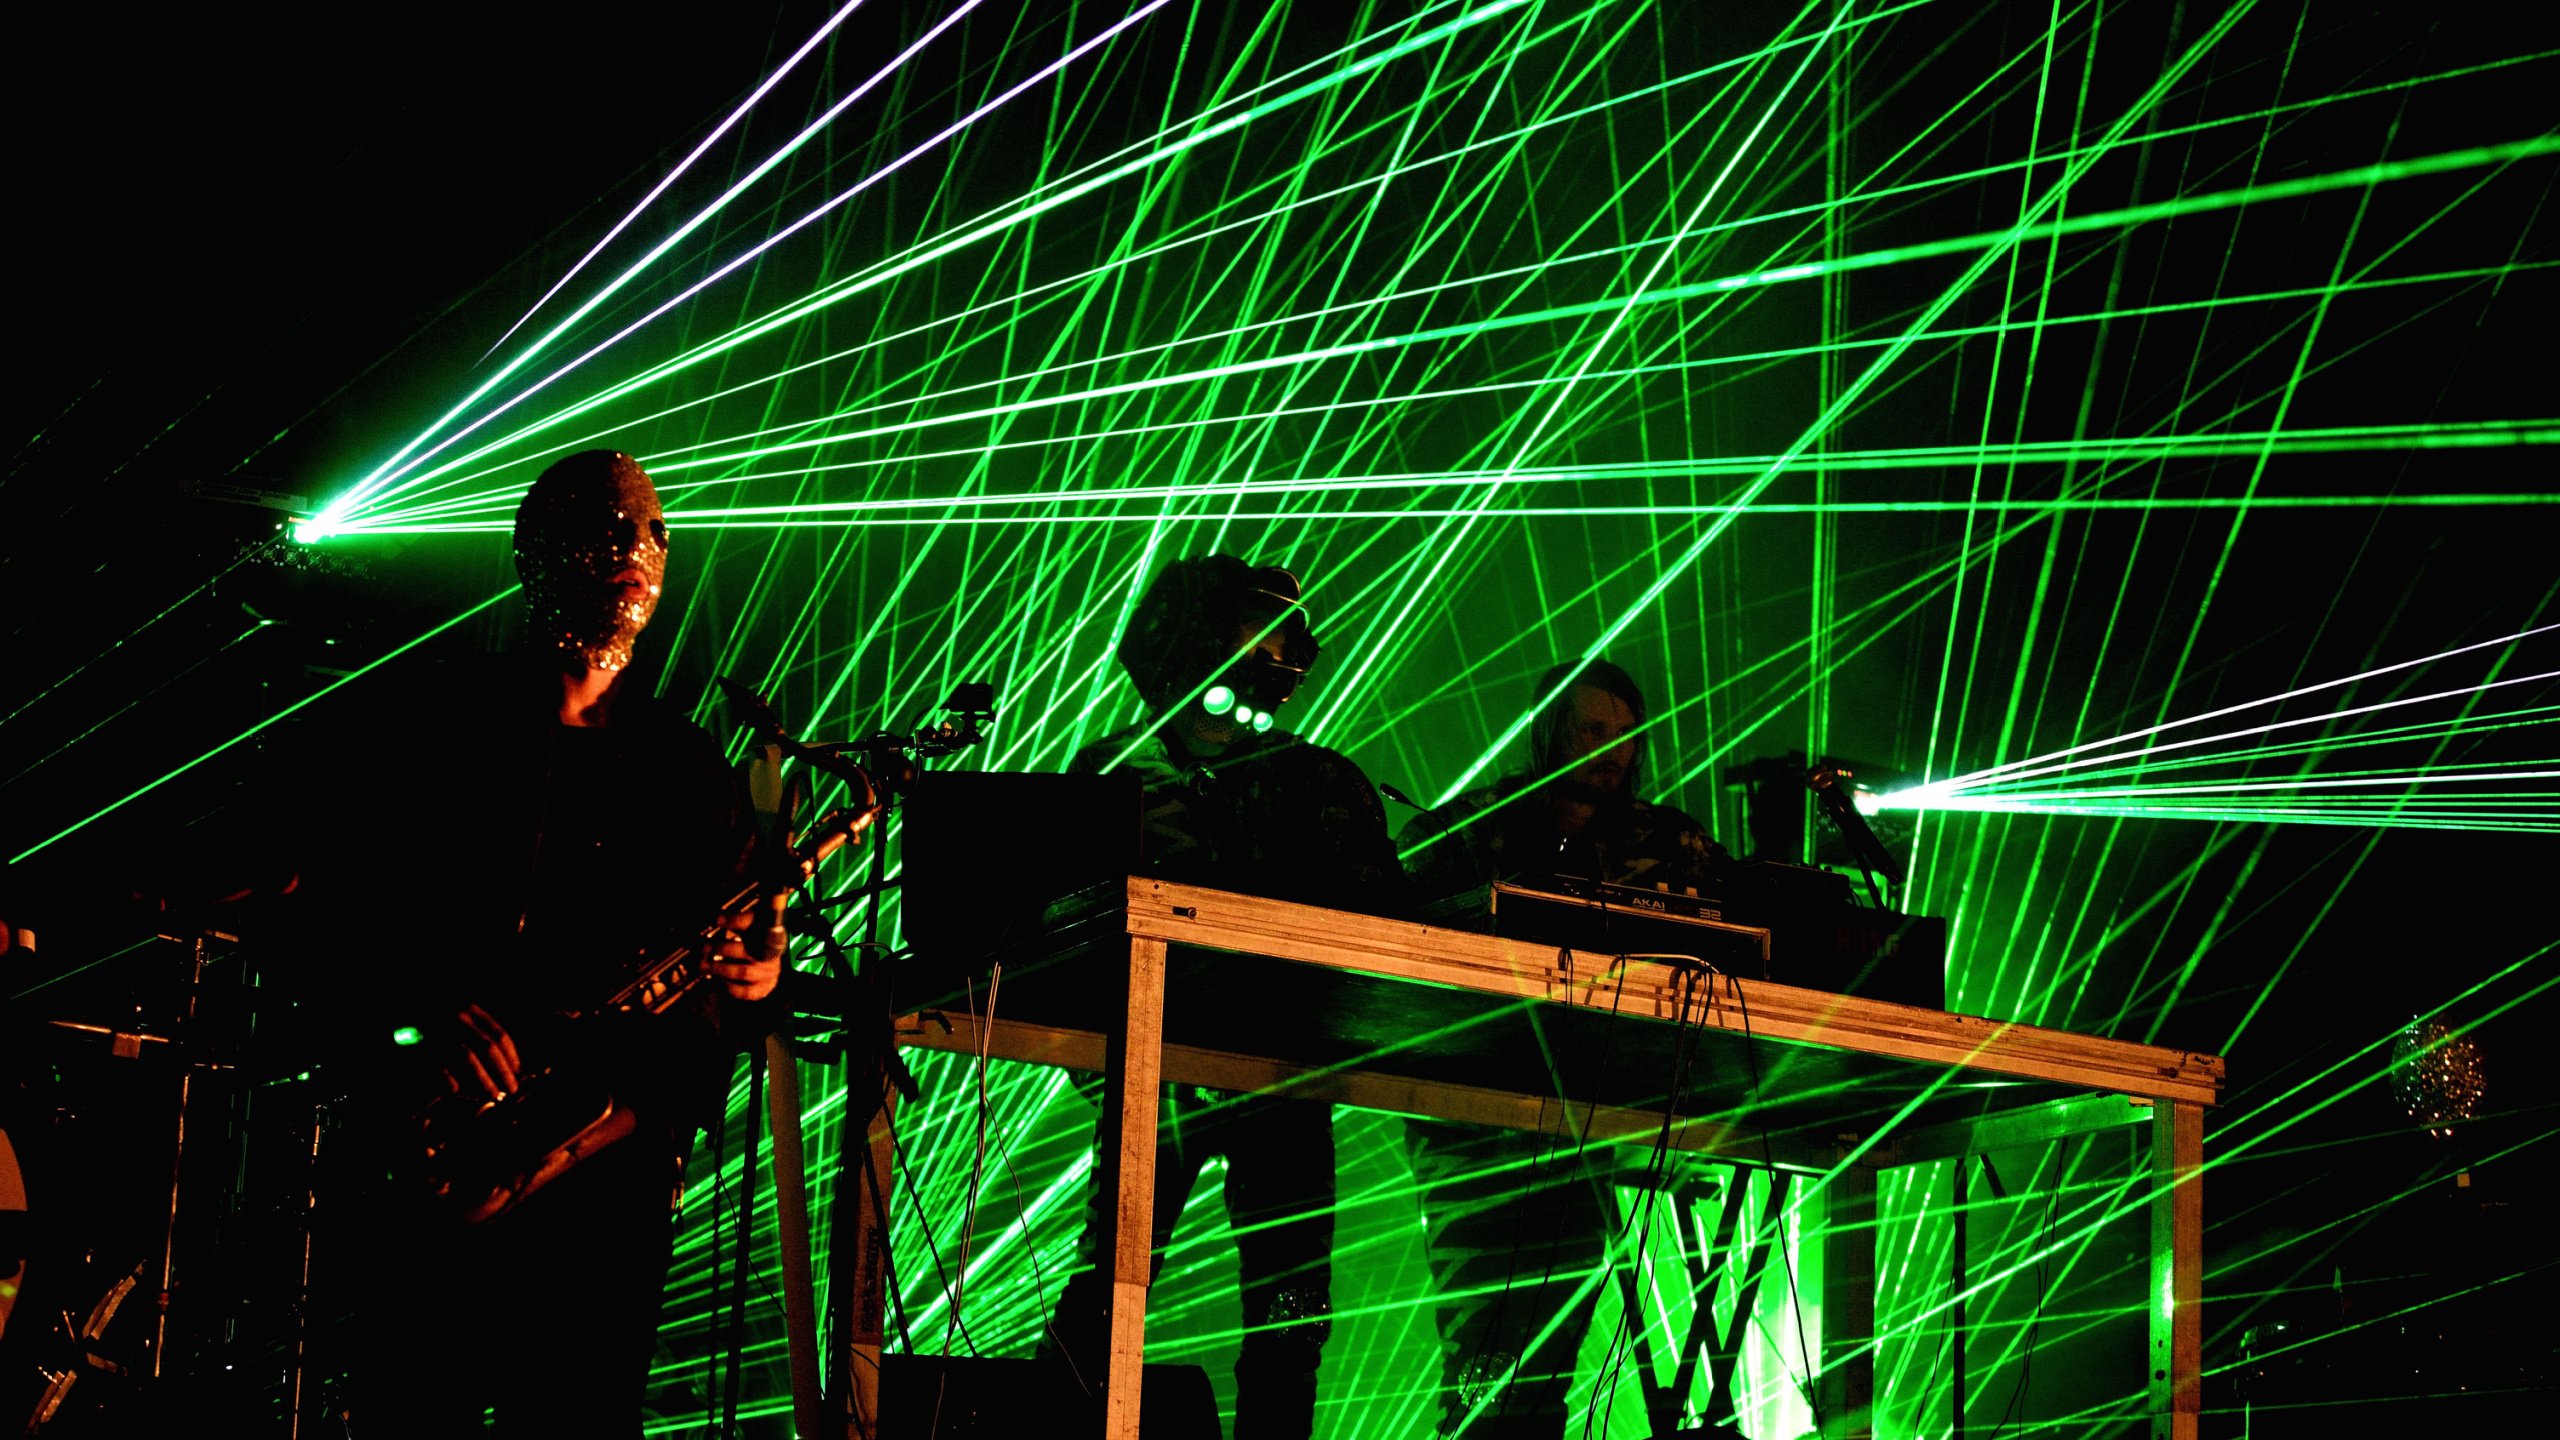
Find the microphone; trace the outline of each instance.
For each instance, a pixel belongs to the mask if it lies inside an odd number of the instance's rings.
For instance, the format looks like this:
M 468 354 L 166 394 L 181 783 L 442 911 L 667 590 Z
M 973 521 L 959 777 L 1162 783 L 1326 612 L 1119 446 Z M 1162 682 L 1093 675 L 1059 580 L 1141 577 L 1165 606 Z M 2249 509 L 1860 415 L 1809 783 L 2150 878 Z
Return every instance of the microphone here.
M 1886 908 L 1882 894 L 1876 893 L 1874 877 L 1882 877 L 1887 883 L 1899 885 L 1903 878 L 1900 868 L 1855 806 L 1846 783 L 1851 774 L 1834 762 L 1814 767 L 1806 782 L 1826 816 L 1834 823 L 1869 877 L 1870 890 L 1878 909 Z
M 728 701 L 734 715 L 764 743 L 778 748 L 786 755 L 839 778 L 866 796 L 877 797 L 879 789 L 870 773 L 839 754 L 835 748 L 806 745 L 792 736 L 771 704 L 756 691 L 723 675 L 714 680 Z

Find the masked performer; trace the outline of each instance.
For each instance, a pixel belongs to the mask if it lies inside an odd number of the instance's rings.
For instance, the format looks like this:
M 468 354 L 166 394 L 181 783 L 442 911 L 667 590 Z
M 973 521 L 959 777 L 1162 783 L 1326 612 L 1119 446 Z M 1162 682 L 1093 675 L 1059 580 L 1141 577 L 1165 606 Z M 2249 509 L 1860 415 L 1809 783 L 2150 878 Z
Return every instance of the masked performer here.
M 1083 748 L 1070 768 L 1083 773 L 1133 771 L 1141 778 L 1145 810 L 1143 863 L 1159 877 L 1337 908 L 1376 910 L 1399 903 L 1401 880 L 1377 795 L 1361 771 L 1341 755 L 1274 730 L 1274 718 L 1320 653 L 1290 572 L 1215 554 L 1175 562 L 1158 575 L 1136 607 L 1116 653 L 1150 712 L 1145 720 Z M 1319 1357 L 1329 1329 L 1334 1161 L 1329 1105 L 1171 1086 L 1163 1102 L 1153 1215 L 1157 1265 L 1194 1180 L 1213 1157 L 1227 1159 L 1224 1196 L 1237 1236 L 1245 1334 L 1237 1366 L 1236 1440 L 1291 1440 L 1311 1433 Z M 1052 1339 L 1090 1385 L 1107 1369 L 1108 1266 L 1078 1273 L 1061 1296 Z M 1085 1257 L 1093 1260 L 1108 1232 L 1111 1197 L 1096 1194 L 1085 1234 Z
M 360 1072 L 358 1142 L 397 1179 L 360 1207 L 367 1223 L 340 1243 L 339 1268 L 361 1283 L 350 1429 L 363 1436 L 475 1434 L 489 1412 L 508 1435 L 630 1434 L 637 1430 L 671 1240 L 671 1200 L 697 1127 L 717 1119 L 738 1048 L 762 1032 L 782 965 L 781 901 L 729 915 L 706 982 L 671 1012 L 558 1017 L 602 1004 L 645 952 L 708 925 L 748 871 L 753 828 L 743 787 L 705 732 L 627 682 L 635 643 L 659 602 L 669 548 L 653 483 L 629 455 L 594 450 L 561 460 L 536 480 L 517 513 L 513 550 L 530 609 L 531 646 L 501 662 L 437 672 L 423 694 L 381 708 L 366 735 L 369 768 L 357 775 L 370 842 L 311 865 L 309 890 L 337 953 L 321 955 L 351 1037 L 411 1041 Z M 530 1143 L 569 1094 L 611 1094 L 623 1135 L 496 1217 L 472 1224 L 408 1174 L 421 1143 L 408 1116 L 438 1090 L 523 1108 Z

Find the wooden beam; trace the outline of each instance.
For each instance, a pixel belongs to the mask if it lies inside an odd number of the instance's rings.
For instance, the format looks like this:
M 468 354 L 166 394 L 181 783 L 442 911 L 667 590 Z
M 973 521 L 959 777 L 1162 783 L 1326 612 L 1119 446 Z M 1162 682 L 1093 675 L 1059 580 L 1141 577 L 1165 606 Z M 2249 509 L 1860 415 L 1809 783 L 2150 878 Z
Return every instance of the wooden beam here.
M 771 1168 L 775 1186 L 778 1247 L 782 1271 L 786 1336 L 795 1429 L 799 1434 L 816 1437 L 826 1429 L 812 1273 L 810 1219 L 807 1200 L 798 1059 L 789 1038 L 778 1034 L 766 1037 L 769 1112 L 772 1138 Z
M 2153 1104 L 2117 1094 L 2067 1096 L 2041 1105 L 1997 1112 L 1988 1116 L 1893 1131 L 1879 1148 L 1885 1152 L 1876 1162 L 1887 1168 L 1984 1153 L 2025 1145 L 2045 1143 L 2151 1121 Z
M 836 1375 L 830 1378 L 843 1402 L 846 1433 L 855 1440 L 872 1440 L 880 1434 L 880 1380 L 885 1327 L 891 1216 L 889 1203 L 895 1163 L 890 1114 L 897 1098 L 876 1066 L 849 1065 L 857 1084 L 847 1092 L 848 1109 L 859 1102 L 868 1110 L 866 1085 L 881 1097 L 879 1107 L 870 1111 L 862 1146 L 853 1152 L 854 1164 L 841 1166 L 836 1184 L 855 1186 L 852 1288 Z
M 1590 1143 L 1651 1146 L 1661 1138 L 1664 1120 L 1659 1110 L 1579 1104 L 1564 1108 L 1553 1096 L 1339 1069 L 1322 1069 L 1199 1047 L 1162 1045 L 1161 1081 L 1309 1100 L 1502 1129 L 1549 1132 L 1569 1124 L 1577 1135 L 1587 1123 Z M 1098 1033 L 1007 1021 L 985 1028 L 967 1016 L 945 1015 L 940 1022 L 919 1025 L 911 1018 L 899 1022 L 902 1043 L 919 1048 L 1093 1071 L 1103 1070 L 1106 1037 Z M 1672 1125 L 1667 1148 L 1712 1159 L 1764 1168 L 1773 1154 L 1778 1168 L 1820 1174 L 1830 1167 L 1829 1155 L 1791 1147 L 1785 1137 L 1772 1137 L 1766 1146 L 1760 1128 L 1711 1116 L 1681 1116 Z
M 2202 1268 L 2202 1109 L 2195 1104 L 2165 1103 L 2155 1107 L 2150 1155 L 2153 1192 L 2151 1201 L 2152 1283 L 2146 1302 L 2150 1323 L 2150 1390 L 2153 1440 L 2197 1440 L 2200 1414 Z
M 1700 987 L 1670 964 L 1583 952 L 1135 877 L 1129 883 L 1128 932 L 1153 939 L 1324 965 L 1335 969 L 1694 1024 L 1730 1031 L 2164 1099 L 2211 1104 L 2218 1096 L 2224 1065 L 2219 1057 L 1764 982 L 1741 982 L 1719 975 Z
M 1157 1118 L 1161 1074 L 1166 947 L 1163 941 L 1132 937 L 1122 983 L 1122 1022 L 1108 1038 L 1104 1056 L 1105 1094 L 1098 1129 L 1098 1182 L 1116 1198 L 1109 1256 L 1112 1280 L 1104 1434 L 1111 1440 L 1139 1440 L 1146 1304 L 1151 1274 Z

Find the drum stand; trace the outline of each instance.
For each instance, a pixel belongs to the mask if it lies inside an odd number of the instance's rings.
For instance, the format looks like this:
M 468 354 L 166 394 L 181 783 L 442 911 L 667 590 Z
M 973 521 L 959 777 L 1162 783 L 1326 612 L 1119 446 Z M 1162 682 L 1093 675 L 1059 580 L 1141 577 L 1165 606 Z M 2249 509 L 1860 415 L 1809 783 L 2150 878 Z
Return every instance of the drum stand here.
M 218 1179 L 208 1191 L 207 1156 L 199 1152 L 195 1173 L 189 1173 L 191 1126 L 200 1132 L 205 1095 L 197 1077 L 239 1072 L 236 1056 L 207 1033 L 217 1024 L 207 1005 L 208 973 L 217 964 L 216 944 L 237 944 L 237 937 L 209 927 L 188 936 L 168 935 L 188 947 L 185 989 L 167 1033 L 154 1033 L 140 1013 L 130 1029 L 63 1019 L 48 1020 L 51 1027 L 104 1040 L 113 1059 L 139 1059 L 151 1046 L 166 1046 L 178 1064 L 176 1106 L 169 1127 L 166 1204 L 134 1220 L 156 1228 L 156 1248 L 108 1284 L 83 1319 L 72 1313 L 62 1316 L 63 1367 L 42 1366 L 44 1389 L 22 1433 L 40 1436 L 57 1418 L 79 1379 L 94 1372 L 161 1390 L 179 1383 L 184 1365 L 171 1353 L 173 1310 L 194 1313 L 177 1301 L 177 1291 L 195 1267 L 181 1264 L 181 1251 L 203 1246 L 203 1224 L 227 1217 L 206 1210 L 222 1203 Z M 306 1169 L 298 1206 L 299 1269 L 288 1296 L 291 1320 L 284 1339 L 288 1434 L 299 1440 L 310 1401 L 316 1394 L 311 1365 L 314 1221 L 319 1199 L 318 1161 L 330 1114 L 325 1104 L 313 1106 L 308 1136 L 296 1148 Z M 151 1296 L 152 1310 L 142 1358 L 131 1355 L 132 1340 L 118 1347 L 107 1334 L 123 1307 L 143 1292 Z M 237 1116 L 241 1166 L 251 1164 L 245 1110 Z M 201 1339 L 217 1338 L 209 1325 Z
M 291 1362 L 288 1387 L 288 1440 L 301 1440 L 309 1390 L 313 1239 L 319 1192 L 319 1163 L 322 1140 L 331 1120 L 326 1103 L 314 1104 L 307 1146 L 303 1152 L 308 1176 L 300 1220 L 300 1263 L 293 1306 Z
M 191 1058 L 181 1065 L 176 1116 L 171 1152 L 169 1198 L 163 1228 L 149 1373 L 156 1382 L 164 1377 L 168 1321 L 173 1286 L 188 1117 L 197 1062 Z M 230 941 L 236 938 L 206 929 L 190 938 L 190 969 L 178 1030 L 183 1036 L 193 1030 L 197 1020 L 209 945 L 215 939 Z

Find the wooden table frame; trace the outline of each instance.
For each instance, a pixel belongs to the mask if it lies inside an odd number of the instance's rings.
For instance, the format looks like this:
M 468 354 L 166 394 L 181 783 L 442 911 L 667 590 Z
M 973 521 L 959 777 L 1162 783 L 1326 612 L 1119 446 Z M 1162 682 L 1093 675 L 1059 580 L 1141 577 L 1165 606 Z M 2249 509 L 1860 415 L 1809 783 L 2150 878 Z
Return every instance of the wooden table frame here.
M 1127 962 L 1114 976 L 1113 1021 L 1104 1032 L 1001 1020 L 983 1029 L 961 1015 L 899 1025 L 902 1044 L 1103 1072 L 1097 1183 L 1117 1197 L 1110 1257 L 1112 1305 L 1104 1435 L 1120 1440 L 1137 1438 L 1150 1260 L 1158 1095 L 1163 1082 L 1268 1092 L 1487 1126 L 1532 1130 L 1554 1119 L 1554 1097 L 1354 1067 L 1315 1066 L 1164 1041 L 1168 947 L 1222 951 L 1568 1007 L 1612 1006 L 1616 1013 L 1914 1062 L 1924 1067 L 2052 1082 L 2084 1093 L 2030 1108 L 1994 1109 L 1956 1121 L 1834 1136 L 1827 1154 L 1799 1145 L 1775 1151 L 1761 1129 L 1708 1116 L 1678 1119 L 1667 1136 L 1671 1147 L 1700 1156 L 1821 1174 L 1827 1202 L 1822 1404 L 1825 1436 L 1868 1435 L 1871 1421 L 1875 1177 L 1878 1169 L 2148 1122 L 2151 1232 L 2150 1407 L 2158 1440 L 2194 1440 L 2201 1352 L 2202 1110 L 2218 1098 L 2224 1067 L 2217 1057 L 1773 984 L 1683 973 L 1671 963 L 1562 951 L 1555 947 L 1133 877 L 1124 909 Z M 1665 1137 L 1660 1111 L 1588 1104 L 1592 1140 L 1652 1143 Z M 858 1392 L 877 1382 L 876 1351 L 852 1375 Z M 876 1393 L 856 1399 L 857 1425 L 876 1414 Z

